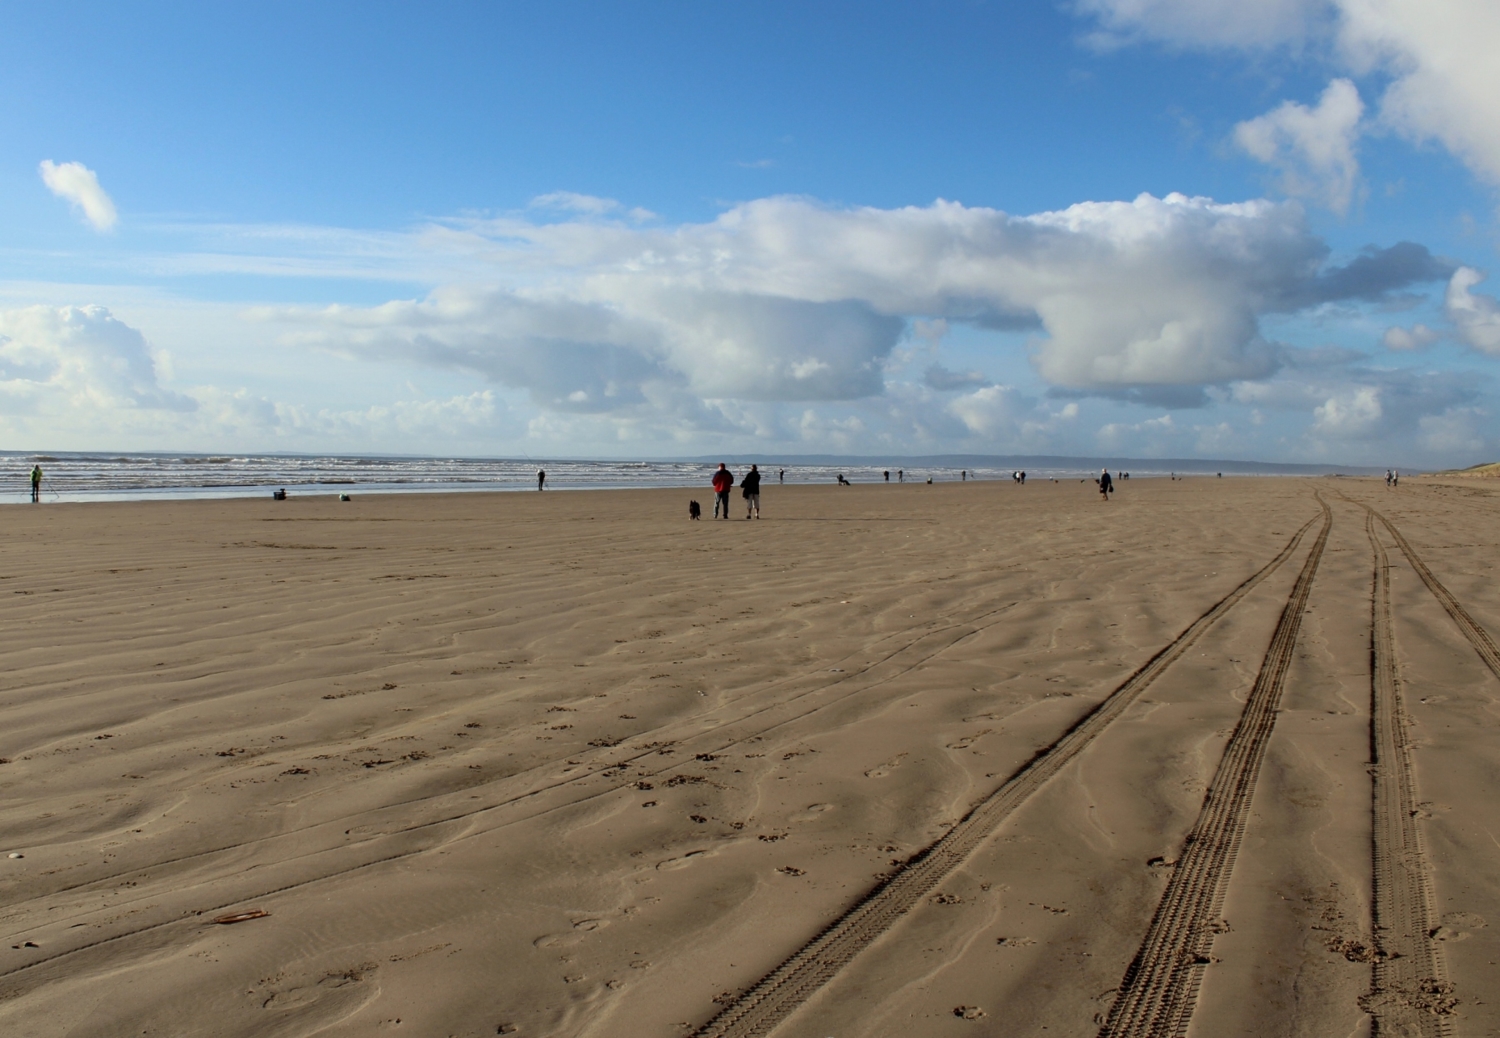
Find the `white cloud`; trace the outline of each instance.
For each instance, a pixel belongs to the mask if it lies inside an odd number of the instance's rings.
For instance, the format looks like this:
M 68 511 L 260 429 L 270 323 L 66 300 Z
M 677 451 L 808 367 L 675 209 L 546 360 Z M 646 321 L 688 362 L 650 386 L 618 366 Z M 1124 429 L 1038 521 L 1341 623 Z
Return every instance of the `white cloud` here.
M 161 387 L 151 351 L 140 332 L 115 318 L 106 308 L 96 306 L 72 307 L 37 306 L 0 311 L 0 411 L 30 411 L 48 407 L 85 414 L 94 409 L 193 410 L 193 400 Z
M 1234 428 L 1227 421 L 1210 426 L 1195 426 L 1194 430 L 1196 434 L 1195 449 L 1201 455 L 1223 454 L 1235 446 L 1237 439 Z
M 1359 168 L 1354 146 L 1359 136 L 1363 104 L 1353 83 L 1347 79 L 1335 79 L 1328 85 L 1315 109 L 1289 100 L 1268 113 L 1238 124 L 1233 132 L 1236 143 L 1251 156 L 1281 172 L 1280 186 L 1288 195 L 1316 200 L 1340 214 L 1346 213 L 1355 191 Z
M 1483 178 L 1500 183 L 1500 104 L 1500 64 L 1494 57 L 1500 38 L 1500 6 L 1490 0 L 1263 0 L 1254 4 L 1233 0 L 1081 0 L 1076 9 L 1096 19 L 1105 37 L 1117 43 L 1150 38 L 1180 47 L 1210 47 L 1258 51 L 1280 45 L 1300 50 L 1310 43 L 1320 46 L 1331 65 L 1356 74 L 1380 73 L 1391 78 L 1380 102 L 1380 121 L 1415 141 L 1436 140 Z
M 460 238 L 472 265 L 465 283 L 377 307 L 289 308 L 261 315 L 284 326 L 288 341 L 349 355 L 461 369 L 528 392 L 540 407 L 632 416 L 671 398 L 676 415 L 718 422 L 723 410 L 704 402 L 848 400 L 881 395 L 890 366 L 910 360 L 905 330 L 935 345 L 953 322 L 1030 333 L 1031 362 L 1047 382 L 1073 390 L 1190 403 L 1202 396 L 1198 387 L 1266 376 L 1282 364 L 1286 352 L 1260 336 L 1259 318 L 1335 299 L 1375 300 L 1391 289 L 1450 273 L 1419 246 L 1407 244 L 1362 254 L 1345 266 L 1323 271 L 1328 247 L 1309 231 L 1300 206 L 1259 201 L 1223 205 L 1203 198 L 1141 196 L 1129 202 L 1089 202 L 1027 217 L 940 201 L 928 207 L 833 209 L 799 198 L 768 198 L 737 206 L 710 223 L 650 229 L 588 218 L 548 223 L 473 220 L 436 238 L 435 248 L 447 250 Z M 934 370 L 943 386 L 958 389 L 980 377 Z
M 0 308 L 0 433 L 10 442 L 43 449 L 92 449 L 104 444 L 111 449 L 304 449 L 411 450 L 414 442 L 470 445 L 473 450 L 491 442 L 506 414 L 491 389 L 439 399 L 421 399 L 351 408 L 305 408 L 246 391 L 199 384 L 178 391 L 163 385 L 164 368 L 142 333 L 101 306 Z
M 544 194 L 533 198 L 528 207 L 535 210 L 551 210 L 573 213 L 581 216 L 598 218 L 611 214 L 621 214 L 634 223 L 640 223 L 657 218 L 656 214 L 643 208 L 635 207 L 627 209 L 617 200 L 573 192 L 561 191 Z
M 1462 457 L 1466 460 L 1488 460 L 1494 455 L 1487 452 L 1488 442 L 1480 426 L 1488 415 L 1483 409 L 1472 407 L 1454 407 L 1436 415 L 1424 416 L 1419 421 L 1421 446 L 1440 456 Z
M 1442 335 L 1423 324 L 1417 323 L 1409 329 L 1393 325 L 1382 334 L 1381 343 L 1388 351 L 1410 351 L 1424 349 L 1440 339 Z
M 566 191 L 560 191 L 539 195 L 530 201 L 530 208 L 559 210 L 589 215 L 601 215 L 622 209 L 621 204 L 617 200 Z
M 1149 454 L 1162 454 L 1175 439 L 1179 431 L 1170 413 L 1136 423 L 1109 423 L 1099 428 L 1094 437 L 1100 449 L 1113 453 L 1117 453 L 1127 449 L 1141 450 Z
M 1382 98 L 1381 117 L 1386 123 L 1414 140 L 1436 140 L 1491 182 L 1500 182 L 1500 104 L 1500 64 L 1495 57 L 1500 40 L 1500 6 L 1490 0 L 1337 0 L 1341 16 L 1339 40 L 1343 54 L 1355 70 L 1381 69 L 1395 77 Z
M 929 405 L 927 421 L 932 433 L 951 442 L 962 439 L 970 449 L 1008 451 L 1053 451 L 1061 437 L 1066 437 L 1079 416 L 1080 408 L 1076 402 L 1069 402 L 1054 412 L 1011 386 L 987 385 L 948 401 L 941 411 Z M 958 428 L 944 429 L 936 418 L 940 415 L 956 419 Z
M 53 194 L 68 201 L 81 211 L 88 222 L 98 231 L 109 231 L 117 223 L 117 211 L 111 198 L 102 188 L 94 171 L 77 162 L 53 163 L 50 159 L 39 163 L 39 172 L 45 184 Z
M 1353 385 L 1378 384 L 1392 404 L 1384 428 L 1415 436 L 1417 419 L 1475 399 L 1435 383 L 1401 397 L 1395 384 L 1347 368 L 1360 355 L 1336 350 L 1297 351 L 1263 336 L 1261 322 L 1335 301 L 1377 302 L 1410 285 L 1449 276 L 1453 269 L 1411 242 L 1365 251 L 1336 266 L 1298 204 L 1143 195 L 1128 202 L 1090 202 L 1025 217 L 945 202 L 895 209 L 827 207 L 802 198 L 768 198 L 742 204 L 705 223 L 639 226 L 620 209 L 538 217 L 462 218 L 405 232 L 349 234 L 326 228 L 209 228 L 216 242 L 247 242 L 255 270 L 381 271 L 441 285 L 423 296 L 374 306 L 286 307 L 219 315 L 212 337 L 306 362 L 319 380 L 292 403 L 234 389 L 233 361 L 202 346 L 204 317 L 193 334 L 157 305 L 130 311 L 171 346 L 188 381 L 229 383 L 168 391 L 168 372 L 134 328 L 114 329 L 135 344 L 135 389 L 96 413 L 171 445 L 237 443 L 378 449 L 494 450 L 496 438 L 526 432 L 540 445 L 599 453 L 612 445 L 761 444 L 843 444 L 881 450 L 905 447 L 1054 451 L 1093 448 L 1092 396 L 1167 408 L 1243 404 L 1306 415 Z M 349 361 L 376 363 L 464 402 L 473 377 L 489 383 L 490 410 L 416 403 L 363 405 L 340 366 Z M 1121 448 L 1204 450 L 1226 439 L 1217 414 L 1205 425 L 1175 428 L 1123 419 L 1105 436 Z M 1042 405 L 1012 387 L 991 385 L 983 372 L 1010 370 L 1022 352 L 1059 399 Z M 63 400 L 58 384 L 38 391 L 19 381 L 8 399 Z M 951 338 L 959 338 L 976 371 L 942 365 Z M 1489 297 L 1465 292 L 1473 308 Z M 220 253 L 223 270 L 239 258 Z
M 797 424 L 797 431 L 802 441 L 809 444 L 841 450 L 852 450 L 861 442 L 867 426 L 858 416 L 834 418 L 820 414 L 814 409 L 806 409 Z
M 1102 43 L 1119 43 L 1142 37 L 1160 40 L 1181 46 L 1266 47 L 1304 38 L 1314 29 L 1327 4 L 1305 0 L 1257 0 L 1251 4 L 1238 0 L 1076 0 L 1075 9 L 1080 13 L 1097 17 L 1105 33 L 1095 41 Z
M 1326 400 L 1314 410 L 1313 435 L 1320 438 L 1347 439 L 1364 439 L 1379 431 L 1383 412 L 1379 388 L 1372 386 L 1361 386 L 1348 389 Z
M 1473 286 L 1485 280 L 1485 274 L 1472 268 L 1462 266 L 1452 275 L 1445 297 L 1446 314 L 1456 327 L 1460 339 L 1472 348 L 1493 356 L 1500 356 L 1500 301 L 1493 296 L 1472 291 Z
M 987 439 L 1014 435 L 1022 421 L 1032 409 L 1031 403 L 1012 387 L 996 385 L 984 387 L 954 399 L 947 409 L 960 419 L 971 433 Z

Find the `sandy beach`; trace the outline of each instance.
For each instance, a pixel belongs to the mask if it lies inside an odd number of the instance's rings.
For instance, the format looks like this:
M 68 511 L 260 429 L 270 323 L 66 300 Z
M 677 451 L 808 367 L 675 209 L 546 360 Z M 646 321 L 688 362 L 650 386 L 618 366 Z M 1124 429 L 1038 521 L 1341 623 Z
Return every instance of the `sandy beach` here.
M 1455 480 L 1203 478 L 1123 481 L 1107 505 L 1089 482 L 764 487 L 762 520 L 687 521 L 688 490 L 600 491 L 6 506 L 0 559 L 0 932 L 0 1033 L 17 1036 L 704 1036 L 1153 1035 L 1249 1036 L 1500 1033 L 1500 626 L 1498 488 Z

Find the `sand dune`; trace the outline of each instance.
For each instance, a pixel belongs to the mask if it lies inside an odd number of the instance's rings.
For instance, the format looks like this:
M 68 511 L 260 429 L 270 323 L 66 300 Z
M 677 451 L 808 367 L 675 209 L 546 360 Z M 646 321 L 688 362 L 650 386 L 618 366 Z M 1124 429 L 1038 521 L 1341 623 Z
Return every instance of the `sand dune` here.
M 766 487 L 762 522 L 687 522 L 685 491 L 415 496 L 10 507 L 0 577 L 7 668 L 0 682 L 0 856 L 0 910 L 0 1030 L 11 1035 L 724 1035 L 1153 1034 L 1180 1021 L 1202 1036 L 1396 1033 L 1495 1034 L 1500 926 L 1500 654 L 1484 641 L 1500 629 L 1494 490 L 1416 479 L 1389 493 L 1379 480 L 1200 479 L 1126 482 L 1107 505 L 1088 483 Z

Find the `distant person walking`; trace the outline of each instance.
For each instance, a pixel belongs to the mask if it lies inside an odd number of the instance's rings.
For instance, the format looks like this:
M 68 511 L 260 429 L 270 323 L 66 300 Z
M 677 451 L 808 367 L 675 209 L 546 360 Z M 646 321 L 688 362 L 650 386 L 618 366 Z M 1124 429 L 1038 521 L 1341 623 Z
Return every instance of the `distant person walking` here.
M 545 470 L 539 470 L 537 474 L 537 489 L 540 491 L 544 490 L 546 475 Z
M 888 470 L 883 470 L 884 482 L 889 482 L 889 478 L 890 474 Z
M 898 482 L 904 483 L 904 470 L 898 468 Z
M 1099 486 L 1102 498 L 1106 501 L 1109 499 L 1109 495 L 1114 489 L 1113 481 L 1108 470 L 1104 469 L 1101 474 L 1099 482 Z
M 726 467 L 724 463 L 720 463 L 712 478 L 712 486 L 715 492 L 715 518 L 727 519 L 729 510 L 729 492 L 734 484 L 734 478 L 732 474 Z
M 747 504 L 747 520 L 760 518 L 760 487 L 761 475 L 756 464 L 752 464 L 751 470 L 741 481 L 742 494 Z
M 784 485 L 784 480 L 785 470 L 781 468 L 778 473 L 778 482 Z
M 31 501 L 36 504 L 40 499 L 40 488 L 43 477 L 43 473 L 39 465 L 35 465 L 30 475 L 31 485 Z

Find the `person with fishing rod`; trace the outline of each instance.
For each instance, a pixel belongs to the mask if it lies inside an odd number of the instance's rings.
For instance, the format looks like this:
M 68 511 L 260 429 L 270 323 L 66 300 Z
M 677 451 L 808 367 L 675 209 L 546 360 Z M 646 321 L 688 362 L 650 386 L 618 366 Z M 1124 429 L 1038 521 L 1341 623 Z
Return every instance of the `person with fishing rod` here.
M 30 474 L 31 486 L 31 502 L 38 503 L 40 499 L 40 491 L 43 474 L 39 464 L 35 464 Z

